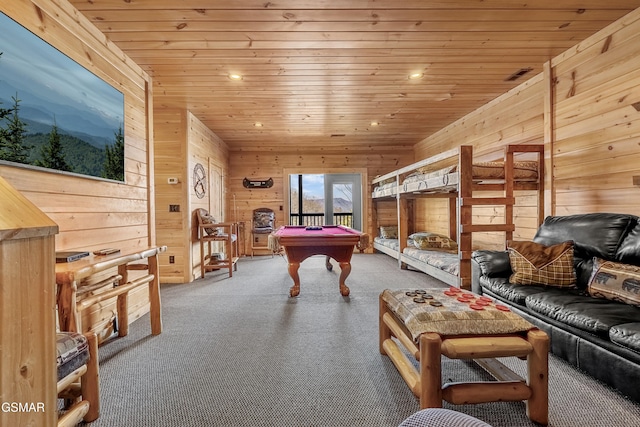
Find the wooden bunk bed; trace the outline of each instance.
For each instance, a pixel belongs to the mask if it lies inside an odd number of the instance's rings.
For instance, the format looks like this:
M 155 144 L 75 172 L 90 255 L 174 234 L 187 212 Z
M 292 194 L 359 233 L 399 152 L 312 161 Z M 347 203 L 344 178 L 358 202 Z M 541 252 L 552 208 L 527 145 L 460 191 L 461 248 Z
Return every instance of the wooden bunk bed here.
M 388 238 L 375 237 L 373 241 L 373 248 L 397 259 L 401 268 L 411 266 L 453 286 L 470 289 L 471 283 L 471 272 L 472 234 L 482 232 L 504 232 L 505 241 L 512 240 L 515 227 L 513 214 L 515 201 L 514 190 L 535 190 L 537 197 L 537 226 L 542 222 L 544 215 L 544 150 L 543 145 L 505 145 L 503 159 L 497 162 L 474 162 L 473 147 L 464 145 L 396 170 L 372 180 L 373 223 L 379 226 L 378 217 L 384 205 L 388 210 L 394 202 L 396 213 L 395 224 L 390 225 L 397 228 L 397 234 Z M 448 236 L 458 244 L 455 250 L 428 250 L 415 248 L 410 237 L 414 231 L 414 201 L 421 198 L 448 198 Z M 478 224 L 472 210 L 474 206 L 501 206 L 504 212 L 503 223 Z M 532 158 L 536 160 L 516 161 L 515 156 Z

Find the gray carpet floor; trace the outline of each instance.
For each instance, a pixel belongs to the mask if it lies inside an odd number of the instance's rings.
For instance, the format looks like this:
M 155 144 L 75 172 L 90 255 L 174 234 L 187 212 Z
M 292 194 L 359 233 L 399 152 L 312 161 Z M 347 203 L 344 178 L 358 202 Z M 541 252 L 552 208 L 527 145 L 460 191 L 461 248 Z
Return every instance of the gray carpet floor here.
M 342 297 L 338 290 L 339 266 L 329 273 L 324 267 L 324 257 L 312 257 L 301 264 L 301 294 L 294 299 L 287 296 L 292 283 L 283 257 L 242 258 L 232 279 L 225 272 L 212 272 L 190 284 L 162 285 L 163 334 L 151 336 L 147 315 L 134 322 L 127 337 L 112 339 L 100 347 L 101 415 L 90 427 L 199 426 L 396 426 L 419 408 L 418 402 L 403 381 L 392 363 L 378 352 L 378 295 L 385 288 L 420 288 L 443 285 L 423 273 L 398 269 L 394 260 L 385 255 L 355 255 L 352 261 L 353 268 L 347 282 L 352 291 L 350 297 Z M 550 427 L 640 426 L 640 406 L 550 355 Z M 444 403 L 444 407 L 470 414 L 494 426 L 536 426 L 526 418 L 524 402 L 506 402 L 456 406 Z M 486 380 L 488 375 L 472 362 L 443 358 L 443 377 L 448 381 Z M 527 363 L 518 359 L 504 359 L 504 363 L 523 376 Z

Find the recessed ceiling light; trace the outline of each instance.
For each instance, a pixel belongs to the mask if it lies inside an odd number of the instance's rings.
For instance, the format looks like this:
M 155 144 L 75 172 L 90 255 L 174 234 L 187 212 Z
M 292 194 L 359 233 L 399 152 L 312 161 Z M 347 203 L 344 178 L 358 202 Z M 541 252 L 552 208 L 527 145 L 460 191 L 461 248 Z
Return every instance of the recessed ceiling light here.
M 413 73 L 409 74 L 409 79 L 414 80 L 416 80 L 422 78 L 424 74 L 421 72 L 415 72 L 417 73 Z
M 228 75 L 228 78 L 235 81 L 242 80 L 242 75 L 238 74 L 233 74 L 233 73 Z
M 375 121 L 373 121 L 369 124 L 372 126 L 378 126 L 379 124 L 379 122 Z
M 260 122 L 255 122 L 254 125 L 254 127 L 263 127 L 263 124 Z

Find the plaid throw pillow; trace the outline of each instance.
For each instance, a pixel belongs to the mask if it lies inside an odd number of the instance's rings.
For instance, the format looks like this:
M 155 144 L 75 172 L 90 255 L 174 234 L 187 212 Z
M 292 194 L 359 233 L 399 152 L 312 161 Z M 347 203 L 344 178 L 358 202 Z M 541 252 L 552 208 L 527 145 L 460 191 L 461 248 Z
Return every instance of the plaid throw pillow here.
M 510 278 L 510 283 L 526 285 L 541 285 L 566 288 L 574 288 L 576 284 L 576 276 L 574 266 L 574 246 L 572 240 L 551 246 L 546 246 L 532 242 L 523 242 L 509 241 L 508 246 L 508 253 L 513 273 Z
M 634 305 L 640 307 L 640 267 L 636 266 L 613 262 L 604 260 L 596 257 L 594 260 L 593 272 L 588 285 L 588 293 L 594 297 L 607 299 Z

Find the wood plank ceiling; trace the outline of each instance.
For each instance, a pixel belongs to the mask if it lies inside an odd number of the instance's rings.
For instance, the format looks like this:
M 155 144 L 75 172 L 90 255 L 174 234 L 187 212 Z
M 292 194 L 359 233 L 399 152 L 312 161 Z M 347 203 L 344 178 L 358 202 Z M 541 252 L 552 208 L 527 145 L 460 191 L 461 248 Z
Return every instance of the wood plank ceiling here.
M 155 100 L 163 105 L 187 108 L 228 144 L 231 150 L 244 150 L 267 145 L 297 148 L 339 145 L 394 146 L 407 148 L 543 70 L 541 65 L 639 6 L 640 0 L 537 0 L 529 2 L 505 0 L 86 0 L 69 1 L 153 78 Z M 522 70 L 528 72 L 517 80 L 508 78 Z M 232 81 L 229 74 L 241 74 L 242 80 Z M 422 77 L 411 81 L 411 73 L 422 73 Z

